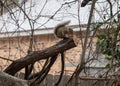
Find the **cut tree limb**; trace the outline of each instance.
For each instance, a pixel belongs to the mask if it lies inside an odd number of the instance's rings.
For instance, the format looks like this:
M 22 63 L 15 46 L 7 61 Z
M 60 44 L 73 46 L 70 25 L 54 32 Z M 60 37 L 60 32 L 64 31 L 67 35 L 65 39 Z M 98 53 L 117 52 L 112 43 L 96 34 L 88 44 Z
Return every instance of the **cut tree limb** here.
M 5 72 L 11 75 L 15 75 L 15 73 L 16 73 L 20 70 L 28 65 L 36 62 L 37 61 L 45 59 L 49 59 L 48 58 L 60 53 L 61 52 L 63 52 L 69 49 L 76 47 L 75 43 L 74 43 L 73 39 L 67 39 L 63 40 L 59 42 L 55 45 L 41 51 L 34 51 L 24 57 L 17 60 L 10 64 L 4 71 Z

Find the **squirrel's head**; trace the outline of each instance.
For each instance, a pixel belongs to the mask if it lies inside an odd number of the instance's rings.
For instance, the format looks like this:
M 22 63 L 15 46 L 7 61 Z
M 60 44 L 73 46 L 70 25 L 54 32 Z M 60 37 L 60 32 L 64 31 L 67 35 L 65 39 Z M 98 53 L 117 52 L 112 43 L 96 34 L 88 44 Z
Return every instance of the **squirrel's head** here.
M 70 27 L 66 27 L 65 32 L 65 37 L 68 38 L 73 38 L 73 31 Z

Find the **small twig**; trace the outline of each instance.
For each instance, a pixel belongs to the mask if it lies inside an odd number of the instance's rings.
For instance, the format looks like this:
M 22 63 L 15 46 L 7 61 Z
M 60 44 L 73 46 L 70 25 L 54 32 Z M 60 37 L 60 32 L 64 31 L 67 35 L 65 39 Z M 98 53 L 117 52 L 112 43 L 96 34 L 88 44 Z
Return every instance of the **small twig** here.
M 14 60 L 6 58 L 0 56 L 1 59 L 7 60 L 13 62 L 14 62 Z
M 109 3 L 110 7 L 110 15 L 112 18 L 113 14 L 112 7 L 113 7 L 111 1 L 109 0 L 106 1 Z

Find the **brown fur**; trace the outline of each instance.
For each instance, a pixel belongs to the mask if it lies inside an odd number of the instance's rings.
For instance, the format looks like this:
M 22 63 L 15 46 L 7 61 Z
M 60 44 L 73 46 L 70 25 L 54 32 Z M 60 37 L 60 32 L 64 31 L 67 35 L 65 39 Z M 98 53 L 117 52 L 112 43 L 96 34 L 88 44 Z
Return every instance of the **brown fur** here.
M 70 22 L 71 21 L 67 21 L 62 23 L 61 23 L 56 26 L 54 30 L 54 33 L 56 37 L 61 38 L 73 38 L 73 31 L 70 27 L 66 27 L 66 24 L 67 26 Z

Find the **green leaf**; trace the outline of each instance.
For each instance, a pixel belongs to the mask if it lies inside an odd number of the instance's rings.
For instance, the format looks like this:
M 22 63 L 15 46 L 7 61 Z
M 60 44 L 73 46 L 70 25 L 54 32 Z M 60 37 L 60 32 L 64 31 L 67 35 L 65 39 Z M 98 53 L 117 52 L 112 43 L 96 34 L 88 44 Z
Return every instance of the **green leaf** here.
M 103 40 L 101 39 L 106 39 L 106 35 L 104 34 L 101 34 L 97 35 L 98 39 Z
M 110 61 L 112 58 L 111 56 L 107 56 L 104 58 Z
M 106 55 L 111 56 L 112 54 L 110 50 L 109 49 L 105 49 L 107 50 L 103 51 L 103 54 Z
M 96 26 L 96 28 L 98 28 L 103 24 L 100 22 L 98 22 Z
M 106 68 L 110 68 L 110 64 L 109 63 L 104 67 Z

